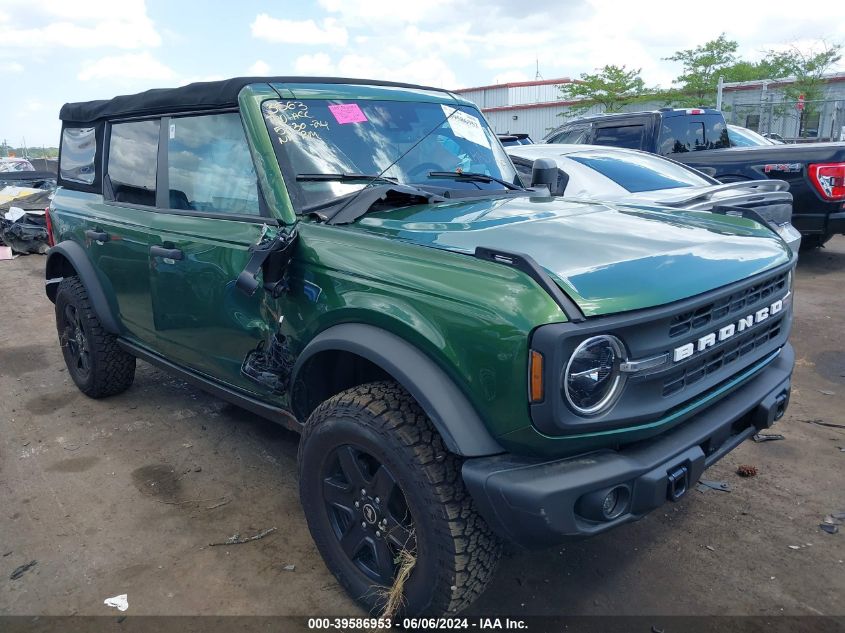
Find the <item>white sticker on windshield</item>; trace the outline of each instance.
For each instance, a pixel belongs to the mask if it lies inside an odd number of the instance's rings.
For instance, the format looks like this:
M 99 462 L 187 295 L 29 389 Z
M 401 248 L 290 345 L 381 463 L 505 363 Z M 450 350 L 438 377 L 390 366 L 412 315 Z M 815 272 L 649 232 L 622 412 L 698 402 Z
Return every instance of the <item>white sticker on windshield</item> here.
M 450 117 L 447 122 L 456 136 L 460 137 L 487 148 L 490 149 L 490 143 L 488 138 L 480 121 L 476 118 L 462 111 L 441 104 L 443 111 L 446 116 Z

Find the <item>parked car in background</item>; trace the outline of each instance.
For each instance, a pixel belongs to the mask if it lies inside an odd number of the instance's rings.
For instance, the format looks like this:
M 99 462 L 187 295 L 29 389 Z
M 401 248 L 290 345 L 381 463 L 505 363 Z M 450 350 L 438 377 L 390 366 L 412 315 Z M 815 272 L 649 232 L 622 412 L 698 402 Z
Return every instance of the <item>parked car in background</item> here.
M 762 134 L 765 138 L 773 141 L 777 144 L 786 144 L 786 139 L 781 135 L 777 133 L 770 132 L 766 132 Z
M 527 133 L 505 133 L 503 134 L 496 134 L 503 146 L 527 145 L 534 144 L 534 142 Z
M 26 159 L 14 157 L 0 157 L 0 172 L 14 172 L 35 171 L 35 169 L 31 163 Z
M 766 137 L 750 129 L 736 125 L 728 124 L 727 126 L 729 139 L 732 147 L 766 146 L 784 144 Z
M 630 204 L 658 205 L 683 210 L 730 212 L 752 211 L 748 214 L 753 220 L 758 214 L 796 253 L 800 247 L 801 235 L 790 223 L 792 212 L 792 198 L 785 181 L 761 180 L 724 184 L 677 162 L 641 151 L 599 146 L 538 144 L 530 146 L 506 147 L 523 182 L 531 182 L 534 159 L 551 158 L 565 175 L 561 189 L 564 197 L 612 201 Z
M 803 235 L 802 245 L 809 247 L 821 246 L 835 234 L 845 233 L 845 142 L 732 147 L 728 127 L 721 112 L 713 109 L 695 108 L 683 109 L 663 108 L 652 111 L 592 115 L 567 122 L 547 136 L 547 143 L 573 143 L 611 146 L 642 150 L 670 157 L 723 182 L 749 181 L 768 178 L 787 181 L 793 197 L 793 224 Z

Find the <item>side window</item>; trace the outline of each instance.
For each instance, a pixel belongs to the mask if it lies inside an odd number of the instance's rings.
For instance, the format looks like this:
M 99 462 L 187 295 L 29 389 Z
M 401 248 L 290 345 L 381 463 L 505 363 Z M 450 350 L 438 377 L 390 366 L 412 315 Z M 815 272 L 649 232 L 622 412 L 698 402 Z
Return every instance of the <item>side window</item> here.
M 589 127 L 587 126 L 577 126 L 565 130 L 548 140 L 548 143 L 563 144 L 573 144 L 584 143 Z
M 148 206 L 156 206 L 156 174 L 160 124 L 158 120 L 114 124 L 111 129 L 107 172 L 115 201 Z
M 222 213 L 259 215 L 259 201 L 256 175 L 239 115 L 235 113 L 177 118 L 170 119 L 167 151 L 168 161 L 169 207 L 175 209 Z
M 91 127 L 81 128 L 67 127 L 62 131 L 61 146 L 61 154 L 60 175 L 62 179 L 89 185 L 94 184 L 95 174 L 95 167 L 96 141 L 95 128 Z
M 659 153 L 665 155 L 695 151 L 730 147 L 730 141 L 722 116 L 707 114 L 693 117 L 687 116 L 663 117 L 659 145 Z
M 593 144 L 634 149 L 641 149 L 642 145 L 644 125 L 623 125 L 625 126 L 603 127 L 596 128 L 593 140 Z

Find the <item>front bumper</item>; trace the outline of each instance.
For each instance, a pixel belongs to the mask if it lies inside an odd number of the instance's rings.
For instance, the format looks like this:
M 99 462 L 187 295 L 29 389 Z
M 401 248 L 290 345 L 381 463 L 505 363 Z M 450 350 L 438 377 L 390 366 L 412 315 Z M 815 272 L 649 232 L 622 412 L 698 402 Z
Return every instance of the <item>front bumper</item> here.
M 640 518 L 669 500 L 676 500 L 697 482 L 703 471 L 759 430 L 769 427 L 783 415 L 789 400 L 794 351 L 788 342 L 774 361 L 740 388 L 676 428 L 662 435 L 629 445 L 617 451 L 605 450 L 553 461 L 541 461 L 507 455 L 470 459 L 464 462 L 461 474 L 482 515 L 496 532 L 506 540 L 530 548 L 539 548 L 569 539 L 591 536 Z M 615 506 L 620 513 L 608 521 L 601 518 L 601 500 L 614 488 L 625 506 Z

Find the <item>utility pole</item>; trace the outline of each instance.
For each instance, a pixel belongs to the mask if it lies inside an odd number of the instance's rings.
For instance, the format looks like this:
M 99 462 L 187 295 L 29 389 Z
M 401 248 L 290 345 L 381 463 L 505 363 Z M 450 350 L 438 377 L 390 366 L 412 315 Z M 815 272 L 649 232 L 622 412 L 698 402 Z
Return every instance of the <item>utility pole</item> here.
M 724 82 L 724 77 L 720 75 L 718 79 L 717 88 L 716 105 L 716 109 L 721 111 L 722 107 L 723 90 Z

